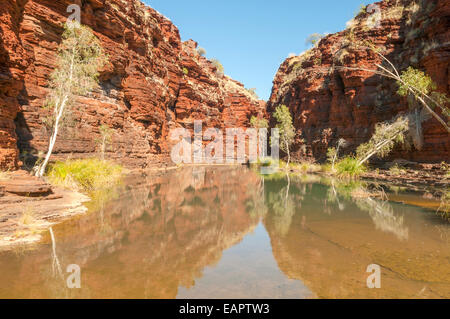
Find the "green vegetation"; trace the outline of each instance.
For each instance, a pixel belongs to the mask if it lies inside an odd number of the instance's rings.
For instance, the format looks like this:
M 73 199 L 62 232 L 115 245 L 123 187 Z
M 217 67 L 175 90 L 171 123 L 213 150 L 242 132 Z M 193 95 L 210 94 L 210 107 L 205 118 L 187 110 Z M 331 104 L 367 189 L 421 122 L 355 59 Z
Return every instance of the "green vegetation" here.
M 367 169 L 365 165 L 364 164 L 360 164 L 360 162 L 357 158 L 351 157 L 346 157 L 337 162 L 335 167 L 336 169 L 337 175 L 341 177 L 348 177 L 353 178 L 357 177 L 363 173 L 367 171 Z
M 187 68 L 183 67 L 183 71 L 182 69 L 184 75 L 188 75 L 189 74 L 189 70 Z
M 269 124 L 267 120 L 263 118 L 255 117 L 257 116 L 252 116 L 250 120 L 250 123 L 252 127 L 257 129 L 264 128 L 268 128 L 269 126 Z
M 375 127 L 375 132 L 370 140 L 366 143 L 362 144 L 358 147 L 356 152 L 358 161 L 358 165 L 362 165 L 368 161 L 372 157 L 376 155 L 383 158 L 389 154 L 397 143 L 404 143 L 405 139 L 405 134 L 408 130 L 409 126 L 409 120 L 405 117 L 400 116 L 392 122 L 388 122 L 378 123 Z
M 386 157 L 397 143 L 404 143 L 405 138 L 405 134 L 408 130 L 408 118 L 399 116 L 395 121 L 379 123 L 375 126 L 375 131 L 371 139 L 366 143 L 360 145 L 356 151 L 356 156 L 352 157 L 346 157 L 340 160 L 339 160 L 339 150 L 341 147 L 345 147 L 346 141 L 342 139 L 339 140 L 336 148 L 329 148 L 327 153 L 328 165 L 322 166 L 322 170 L 343 177 L 349 177 L 354 178 L 367 171 L 367 167 L 365 165 L 373 156 Z
M 288 160 L 287 164 L 289 167 L 290 159 L 290 146 L 293 144 L 296 133 L 295 134 L 295 129 L 293 125 L 292 117 L 289 110 L 286 105 L 279 105 L 275 110 L 273 115 L 277 122 L 276 126 L 279 130 L 280 142 L 280 149 L 285 152 L 286 152 L 288 156 Z
M 397 80 L 397 84 L 399 85 L 398 94 L 402 96 L 407 96 L 412 93 L 417 97 L 426 98 L 429 94 L 430 106 L 433 110 L 438 106 L 446 117 L 450 117 L 450 109 L 446 105 L 450 100 L 445 94 L 435 91 L 437 86 L 430 77 L 423 72 L 412 67 L 408 67 L 408 69 L 402 72 L 400 76 L 400 80 Z M 412 88 L 413 92 L 410 92 Z
M 355 17 L 359 17 L 358 16 L 367 12 L 367 5 L 361 4 L 355 14 Z
M 89 192 L 101 189 L 106 189 L 119 183 L 121 179 L 123 170 L 121 166 L 108 161 L 101 160 L 94 158 L 89 159 L 75 160 L 70 160 L 63 162 L 57 162 L 54 164 L 50 165 L 49 170 L 47 175 L 49 180 L 52 184 L 68 188 Z
M 224 68 L 220 61 L 216 59 L 211 59 L 211 62 L 215 68 L 216 68 L 218 73 L 220 74 L 224 74 Z
M 47 98 L 47 106 L 51 111 L 51 117 L 48 123 L 52 130 L 47 153 L 43 161 L 34 169 L 36 176 L 40 177 L 44 174 L 55 144 L 58 133 L 63 123 L 63 119 L 67 114 L 77 96 L 84 95 L 91 91 L 97 84 L 98 71 L 106 62 L 106 57 L 99 41 L 90 28 L 80 25 L 77 21 L 65 26 L 65 30 L 62 36 L 62 41 L 58 50 L 58 56 L 56 62 L 56 67 L 51 76 L 49 83 L 50 92 Z
M 441 198 L 441 202 L 438 212 L 442 217 L 450 221 L 450 191 L 446 191 L 446 192 L 442 194 Z
M 399 86 L 398 95 L 412 97 L 417 103 L 410 103 L 411 115 L 414 119 L 413 121 L 417 135 L 421 135 L 421 122 L 427 118 L 422 114 L 422 110 L 432 116 L 450 133 L 450 123 L 448 119 L 450 116 L 450 110 L 446 105 L 450 100 L 445 94 L 435 91 L 436 86 L 432 81 L 430 77 L 423 72 L 412 67 L 408 67 L 401 75 L 392 62 L 387 59 L 379 50 L 374 50 L 370 47 L 365 47 L 372 50 L 389 66 L 384 66 L 376 63 L 377 69 L 373 70 L 367 68 L 351 67 L 336 67 L 337 69 L 356 70 L 371 72 L 378 75 L 395 80 Z M 443 118 L 433 110 L 438 107 L 444 116 Z M 356 42 L 355 45 L 364 47 L 364 44 Z
M 389 171 L 391 175 L 403 175 L 407 173 L 406 169 L 402 167 L 397 164 L 396 164 L 390 168 Z
M 412 67 L 408 67 L 407 71 L 403 71 L 400 77 L 402 81 L 397 81 L 398 86 L 399 84 L 398 94 L 402 96 L 406 96 L 409 92 L 409 87 L 414 86 L 419 90 L 427 94 L 431 93 L 432 91 L 436 89 L 436 86 L 430 77 L 423 72 Z
M 335 163 L 339 156 L 339 152 L 340 148 L 345 147 L 347 144 L 346 140 L 341 138 L 338 141 L 336 148 L 329 148 L 327 151 L 327 157 L 328 161 L 331 165 L 331 170 L 334 171 L 335 169 Z

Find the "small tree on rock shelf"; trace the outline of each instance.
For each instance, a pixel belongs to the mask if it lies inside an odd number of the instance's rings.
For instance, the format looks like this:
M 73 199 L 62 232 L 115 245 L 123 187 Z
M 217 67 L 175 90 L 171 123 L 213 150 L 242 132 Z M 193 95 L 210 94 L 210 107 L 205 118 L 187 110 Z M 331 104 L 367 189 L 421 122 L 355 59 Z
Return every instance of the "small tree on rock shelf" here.
M 341 148 L 346 147 L 347 143 L 348 142 L 344 139 L 342 138 L 340 139 L 339 139 L 336 147 L 329 148 L 327 152 L 327 156 L 328 160 L 332 165 L 332 171 L 336 170 L 335 169 L 335 164 L 339 156 L 340 147 Z
M 279 105 L 275 110 L 273 115 L 277 122 L 276 126 L 279 130 L 280 142 L 280 149 L 288 154 L 288 158 L 287 167 L 289 166 L 290 160 L 290 147 L 294 141 L 295 135 L 295 129 L 293 125 L 292 117 L 289 110 L 286 105 Z
M 84 95 L 91 91 L 97 84 L 98 71 L 106 62 L 106 57 L 98 39 L 93 33 L 91 29 L 75 21 L 65 25 L 65 30 L 62 36 L 62 41 L 60 45 L 55 69 L 51 75 L 49 84 L 50 90 L 46 105 L 52 109 L 51 126 L 52 130 L 47 153 L 42 163 L 34 168 L 36 176 L 42 177 L 44 174 L 55 144 L 61 124 L 62 119 L 72 106 L 77 95 Z

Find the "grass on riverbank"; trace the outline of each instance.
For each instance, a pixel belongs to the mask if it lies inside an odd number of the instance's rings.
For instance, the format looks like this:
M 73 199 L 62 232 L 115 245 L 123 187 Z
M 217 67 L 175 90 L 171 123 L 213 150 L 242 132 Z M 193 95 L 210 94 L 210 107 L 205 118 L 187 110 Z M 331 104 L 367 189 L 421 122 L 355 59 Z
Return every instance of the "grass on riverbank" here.
M 91 158 L 90 159 L 70 160 L 63 162 L 57 162 L 49 167 L 47 177 L 52 184 L 66 188 L 78 190 L 86 192 L 91 192 L 96 190 L 109 188 L 119 183 L 123 173 L 123 167 L 109 161 Z
M 336 171 L 336 174 L 340 177 L 344 177 L 355 178 L 367 171 L 367 167 L 364 165 L 359 164 L 359 163 L 358 159 L 351 157 L 345 157 L 336 163 L 335 167 Z

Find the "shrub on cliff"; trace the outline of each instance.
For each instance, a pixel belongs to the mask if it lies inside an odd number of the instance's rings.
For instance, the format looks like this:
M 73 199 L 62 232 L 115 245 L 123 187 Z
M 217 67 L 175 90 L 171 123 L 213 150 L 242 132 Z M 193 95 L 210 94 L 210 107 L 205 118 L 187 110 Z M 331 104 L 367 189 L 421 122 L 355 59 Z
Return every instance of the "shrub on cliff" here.
M 201 56 L 205 56 L 207 52 L 206 51 L 204 48 L 200 47 L 197 48 L 197 53 Z
M 215 68 L 216 68 L 218 73 L 220 74 L 224 74 L 224 68 L 220 61 L 216 59 L 212 59 L 211 62 Z
M 89 192 L 96 190 L 106 189 L 115 185 L 118 184 L 121 178 L 123 169 L 122 167 L 111 162 L 93 158 L 89 159 L 73 160 L 51 164 L 47 175 L 49 180 L 52 184 L 68 188 Z
M 47 153 L 41 164 L 35 168 L 36 175 L 40 177 L 44 174 L 55 144 L 58 133 L 63 123 L 63 119 L 67 114 L 74 102 L 77 96 L 84 95 L 91 91 L 97 84 L 98 69 L 103 66 L 106 61 L 106 57 L 98 39 L 93 33 L 91 29 L 76 22 L 73 22 L 65 25 L 65 30 L 62 36 L 62 41 L 58 49 L 58 54 L 56 62 L 56 67 L 51 76 L 49 84 L 50 92 L 47 99 L 47 107 L 51 109 L 51 115 L 49 123 L 52 130 Z
M 306 46 L 307 45 L 316 46 L 325 35 L 317 33 L 312 33 L 314 34 L 309 35 L 305 41 Z

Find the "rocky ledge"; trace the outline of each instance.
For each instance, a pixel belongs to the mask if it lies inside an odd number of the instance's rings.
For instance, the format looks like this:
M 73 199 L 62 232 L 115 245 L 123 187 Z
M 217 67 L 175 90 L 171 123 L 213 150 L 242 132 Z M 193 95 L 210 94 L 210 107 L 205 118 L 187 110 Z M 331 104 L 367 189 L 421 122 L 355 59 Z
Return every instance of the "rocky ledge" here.
M 39 241 L 41 237 L 41 233 L 53 225 L 69 218 L 86 212 L 87 210 L 83 203 L 90 200 L 87 196 L 76 192 L 53 187 L 37 178 L 30 176 L 25 172 L 19 171 L 6 174 L 0 181 L 0 220 L 0 250 L 7 249 L 20 244 L 28 244 Z

